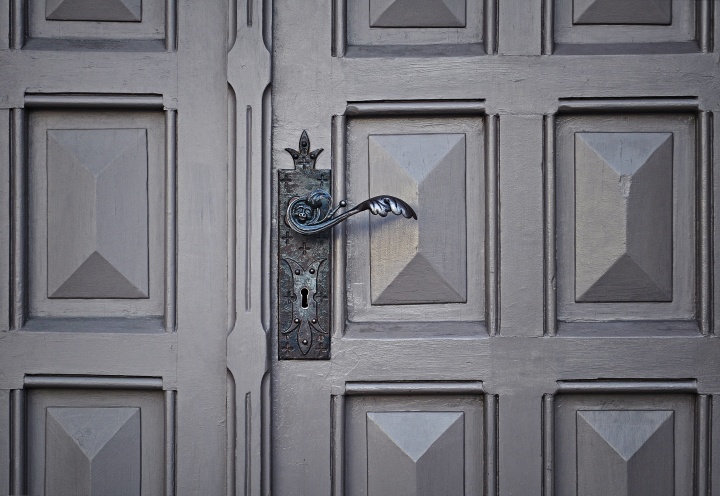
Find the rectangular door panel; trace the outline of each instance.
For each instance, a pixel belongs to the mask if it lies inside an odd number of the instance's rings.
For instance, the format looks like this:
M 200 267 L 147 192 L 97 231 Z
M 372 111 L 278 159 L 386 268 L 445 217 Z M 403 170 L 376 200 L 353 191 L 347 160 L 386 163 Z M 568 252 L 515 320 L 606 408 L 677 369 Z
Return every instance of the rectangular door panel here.
M 699 163 L 696 156 L 695 119 L 694 115 L 571 115 L 557 120 L 556 152 L 558 280 L 558 319 L 563 322 L 636 320 L 641 321 L 670 321 L 699 330 L 696 288 L 697 226 L 695 204 Z
M 44 1 L 28 1 L 23 7 L 13 11 L 15 26 L 26 26 L 25 39 L 19 45 L 27 49 L 56 50 L 92 49 L 145 51 L 174 50 L 175 16 L 176 0 L 100 0 L 92 2 L 77 0 L 46 0 Z
M 449 322 L 457 322 L 467 331 L 473 323 L 477 333 L 485 319 L 484 288 L 479 282 L 484 281 L 484 180 L 485 176 L 484 123 L 481 117 L 451 118 L 349 118 L 347 133 L 347 189 L 349 198 L 357 199 L 384 194 L 394 195 L 407 201 L 419 215 L 417 221 L 400 218 L 379 219 L 359 216 L 347 222 L 347 279 L 349 328 L 360 322 L 393 322 L 398 329 L 410 321 L 434 321 L 441 328 L 458 330 Z

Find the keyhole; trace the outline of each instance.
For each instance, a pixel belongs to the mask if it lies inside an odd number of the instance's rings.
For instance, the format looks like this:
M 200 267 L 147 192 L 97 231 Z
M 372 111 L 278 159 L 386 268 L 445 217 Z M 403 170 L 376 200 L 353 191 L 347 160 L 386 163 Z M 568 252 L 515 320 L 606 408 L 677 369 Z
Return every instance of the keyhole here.
M 302 308 L 308 308 L 308 296 L 309 292 L 307 288 L 303 288 L 301 291 L 301 304 Z

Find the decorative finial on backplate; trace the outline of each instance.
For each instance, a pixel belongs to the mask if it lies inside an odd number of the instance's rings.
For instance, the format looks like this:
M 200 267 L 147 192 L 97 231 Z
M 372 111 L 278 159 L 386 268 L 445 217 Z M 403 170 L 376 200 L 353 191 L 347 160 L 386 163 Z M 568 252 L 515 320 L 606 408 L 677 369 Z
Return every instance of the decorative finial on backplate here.
M 296 169 L 314 169 L 316 160 L 317 158 L 323 150 L 322 148 L 310 151 L 310 141 L 307 132 L 304 130 L 301 135 L 299 142 L 299 150 L 295 150 L 291 148 L 285 148 L 286 151 L 293 157 L 294 163 Z

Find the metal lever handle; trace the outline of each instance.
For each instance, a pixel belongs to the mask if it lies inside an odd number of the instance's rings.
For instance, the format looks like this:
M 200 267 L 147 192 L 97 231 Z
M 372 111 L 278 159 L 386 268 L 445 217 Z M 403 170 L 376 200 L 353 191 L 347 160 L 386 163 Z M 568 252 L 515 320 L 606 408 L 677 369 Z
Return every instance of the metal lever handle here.
M 384 217 L 391 213 L 408 218 L 418 219 L 416 213 L 407 203 L 397 197 L 386 195 L 377 196 L 364 201 L 351 209 L 336 216 L 338 210 L 347 206 L 346 200 L 341 200 L 336 208 L 332 208 L 332 197 L 326 190 L 315 189 L 304 197 L 295 197 L 290 200 L 285 215 L 285 224 L 295 232 L 305 235 L 310 235 L 320 233 L 329 229 L 350 217 L 368 209 L 372 214 Z M 285 150 L 292 156 L 296 170 L 314 170 L 317 157 L 323 152 L 322 148 L 310 151 L 310 141 L 306 131 L 302 131 L 298 151 L 287 147 Z
M 285 222 L 293 231 L 305 235 L 316 234 L 327 230 L 354 215 L 367 210 L 374 215 L 386 216 L 390 213 L 408 218 L 418 219 L 412 207 L 402 200 L 394 196 L 384 195 L 377 196 L 364 201 L 349 210 L 336 215 L 339 209 L 348 206 L 346 201 L 340 201 L 337 207 L 332 208 L 332 197 L 326 190 L 314 190 L 304 197 L 296 197 L 289 202 L 285 217 Z

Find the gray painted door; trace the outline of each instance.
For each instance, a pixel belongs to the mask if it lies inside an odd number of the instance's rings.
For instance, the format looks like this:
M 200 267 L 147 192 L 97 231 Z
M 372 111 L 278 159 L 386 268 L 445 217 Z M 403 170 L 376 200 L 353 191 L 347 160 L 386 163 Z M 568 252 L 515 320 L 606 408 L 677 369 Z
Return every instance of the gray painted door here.
M 226 237 L 226 27 L 227 1 L 145 0 L 46 1 L 0 0 L 0 264 L 0 495 L 126 495 L 223 494 L 226 486 L 226 368 L 224 359 L 227 330 Z
M 709 452 L 720 449 L 720 408 L 712 396 L 720 392 L 720 343 L 715 335 L 715 281 L 712 200 L 719 175 L 713 172 L 713 113 L 717 111 L 720 79 L 711 41 L 715 27 L 711 2 L 679 0 L 425 0 L 274 0 L 273 27 L 272 142 L 270 179 L 293 164 L 283 148 L 295 146 L 302 130 L 307 129 L 314 148 L 326 147 L 317 167 L 334 169 L 333 197 L 355 204 L 378 193 L 400 196 L 417 211 L 418 221 L 357 215 L 334 231 L 331 359 L 327 361 L 277 360 L 276 298 L 268 314 L 272 379 L 271 486 L 275 495 L 663 495 L 720 494 L 720 472 L 711 470 Z M 283 225 L 270 228 L 273 248 Z

